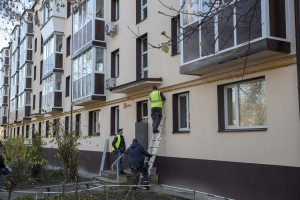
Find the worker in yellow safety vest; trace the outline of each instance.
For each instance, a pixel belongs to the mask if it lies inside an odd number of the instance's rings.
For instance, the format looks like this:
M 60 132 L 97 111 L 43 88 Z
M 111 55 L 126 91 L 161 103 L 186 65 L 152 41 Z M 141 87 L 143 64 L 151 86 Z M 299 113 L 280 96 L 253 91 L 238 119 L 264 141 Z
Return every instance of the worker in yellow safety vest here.
M 153 85 L 153 91 L 150 93 L 149 98 L 151 102 L 151 113 L 152 123 L 153 133 L 155 133 L 159 132 L 158 127 L 160 123 L 160 121 L 162 117 L 162 113 L 163 101 L 167 100 L 166 99 L 162 92 L 161 92 L 158 90 L 156 85 Z
M 117 130 L 117 134 L 118 133 L 115 137 L 112 143 L 112 150 L 113 152 L 116 156 L 116 160 L 123 154 L 126 149 L 126 146 L 123 134 L 123 129 L 121 128 Z M 119 173 L 122 174 L 127 174 L 123 171 L 124 161 L 124 157 L 122 157 L 118 162 L 119 169 Z

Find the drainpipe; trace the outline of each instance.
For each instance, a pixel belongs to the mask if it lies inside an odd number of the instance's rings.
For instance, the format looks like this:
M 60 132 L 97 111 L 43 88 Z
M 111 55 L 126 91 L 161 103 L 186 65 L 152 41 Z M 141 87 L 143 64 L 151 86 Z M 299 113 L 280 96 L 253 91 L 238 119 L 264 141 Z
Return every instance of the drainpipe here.
M 299 16 L 300 18 L 299 0 L 294 0 L 295 19 L 295 27 L 296 45 L 296 51 L 297 69 L 297 74 L 298 86 L 298 90 L 299 112 L 299 117 L 300 115 L 300 21 Z

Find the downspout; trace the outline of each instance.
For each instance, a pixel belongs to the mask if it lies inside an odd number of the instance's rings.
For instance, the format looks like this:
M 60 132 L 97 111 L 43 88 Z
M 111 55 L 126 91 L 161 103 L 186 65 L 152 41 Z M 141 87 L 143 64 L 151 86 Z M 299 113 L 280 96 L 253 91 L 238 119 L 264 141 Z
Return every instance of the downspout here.
M 294 0 L 294 4 L 295 18 L 295 27 L 296 45 L 296 53 L 297 67 L 297 71 L 298 89 L 298 95 L 299 117 L 300 115 L 300 21 L 299 16 L 300 18 L 299 0 Z

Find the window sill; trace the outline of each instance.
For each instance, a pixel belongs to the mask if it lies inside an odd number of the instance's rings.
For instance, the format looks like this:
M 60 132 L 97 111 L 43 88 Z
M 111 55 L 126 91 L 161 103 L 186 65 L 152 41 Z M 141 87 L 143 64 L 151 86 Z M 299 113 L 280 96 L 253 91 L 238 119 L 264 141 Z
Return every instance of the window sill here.
M 265 128 L 248 128 L 246 129 L 229 129 L 219 130 L 217 131 L 221 133 L 224 132 L 247 132 L 262 131 L 266 131 L 269 129 Z
M 185 134 L 190 133 L 190 130 L 182 131 L 181 131 L 175 130 L 177 131 L 173 131 L 172 134 Z
M 137 25 L 146 20 L 147 18 L 144 19 L 136 23 L 136 25 Z
M 180 55 L 180 52 L 175 52 L 177 53 L 172 53 L 171 55 L 172 57 L 178 55 Z

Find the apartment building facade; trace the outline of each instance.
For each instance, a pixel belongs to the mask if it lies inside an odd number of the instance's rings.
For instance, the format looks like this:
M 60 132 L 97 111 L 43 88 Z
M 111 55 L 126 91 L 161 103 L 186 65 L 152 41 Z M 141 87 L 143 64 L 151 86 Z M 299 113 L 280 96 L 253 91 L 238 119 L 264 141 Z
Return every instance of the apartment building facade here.
M 51 132 L 48 125 L 60 122 L 68 132 L 72 127 L 80 138 L 81 164 L 80 170 L 98 174 L 106 139 L 110 139 L 105 167 L 108 170 L 115 157 L 111 150 L 111 143 L 118 128 L 124 128 L 125 143 L 129 146 L 133 138 L 138 138 L 141 144 L 147 147 L 152 134 L 151 104 L 148 96 L 154 84 L 164 93 L 167 99 L 162 112 L 166 116 L 163 135 L 158 156 L 154 165 L 157 169 L 159 183 L 202 191 L 236 199 L 299 199 L 300 161 L 300 127 L 297 88 L 297 73 L 295 39 L 294 4 L 293 0 L 279 1 L 273 0 L 239 1 L 237 5 L 229 4 L 212 18 L 202 18 L 184 13 L 206 12 L 207 1 L 183 1 L 163 0 L 164 4 L 173 6 L 173 10 L 156 1 L 139 0 L 133 1 L 107 0 L 86 0 L 74 12 L 69 2 L 58 11 L 55 4 L 51 0 L 46 4 L 37 4 L 24 14 L 27 20 L 32 14 L 39 16 L 41 26 L 29 23 L 16 27 L 13 32 L 14 37 L 8 53 L 3 50 L 4 57 L 9 59 L 10 72 L 9 76 L 10 90 L 8 123 L 2 123 L 6 135 L 11 136 L 22 135 L 31 138 L 34 132 L 44 136 L 47 143 L 56 134 Z M 173 41 L 167 54 L 152 46 L 168 41 L 165 35 L 171 37 Z M 58 165 L 49 155 L 54 154 L 54 146 L 48 143 L 45 150 L 49 156 L 49 165 Z M 175 10 L 182 6 L 183 12 L 179 15 Z M 1 80 L 8 76 L 5 71 L 1 75 Z M 1 113 L 1 120 L 7 116 Z M 200 25 L 200 31 L 194 31 Z M 160 12 L 174 17 L 167 17 Z M 246 13 L 253 13 L 253 18 Z

